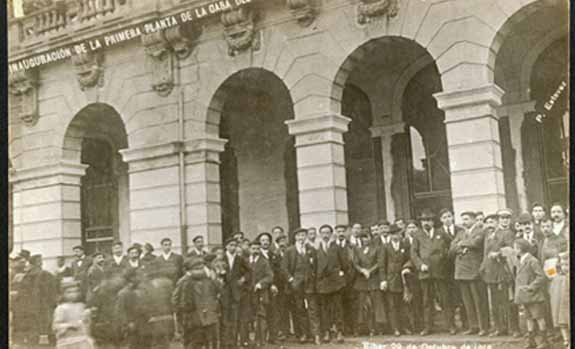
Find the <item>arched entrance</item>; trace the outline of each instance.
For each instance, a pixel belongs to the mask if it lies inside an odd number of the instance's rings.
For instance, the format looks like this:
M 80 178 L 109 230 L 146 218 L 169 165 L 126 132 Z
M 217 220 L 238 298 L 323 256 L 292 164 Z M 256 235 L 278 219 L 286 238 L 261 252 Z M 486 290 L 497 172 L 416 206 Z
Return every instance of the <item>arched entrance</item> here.
M 500 113 L 501 144 L 508 205 L 515 209 L 526 210 L 535 202 L 543 203 L 549 205 L 553 202 L 567 203 L 568 197 L 569 130 L 568 122 L 569 118 L 569 23 L 567 2 L 560 1 L 549 3 L 539 1 L 523 8 L 509 19 L 500 31 L 505 34 L 498 44 L 500 48 L 496 56 L 494 72 L 495 83 L 506 91 Z
M 103 104 L 92 104 L 81 110 L 73 119 L 66 132 L 64 148 L 64 159 L 69 160 L 87 165 L 86 173 L 81 180 L 80 204 L 81 212 L 82 242 L 88 254 L 98 251 L 105 252 L 110 252 L 114 240 L 126 240 L 129 236 L 129 206 L 128 202 L 129 192 L 127 166 L 122 160 L 118 150 L 128 148 L 127 136 L 123 122 L 119 114 L 110 106 Z
M 279 225 L 285 228 L 293 229 L 299 225 L 299 217 L 295 152 L 293 141 L 284 122 L 293 118 L 293 106 L 289 92 L 281 80 L 273 74 L 263 69 L 250 68 L 236 73 L 228 78 L 219 88 L 213 102 L 221 106 L 219 121 L 219 137 L 228 140 L 225 150 L 221 155 L 220 176 L 222 212 L 222 230 L 224 238 L 237 231 L 243 231 L 247 237 L 254 238 L 259 232 L 268 231 L 274 226 Z
M 341 111 L 343 115 L 351 118 L 349 130 L 344 136 L 348 209 L 350 222 L 358 221 L 367 224 L 379 219 L 393 220 L 399 217 L 414 217 L 425 207 L 438 211 L 442 207 L 451 207 L 450 177 L 444 114 L 437 106 L 433 94 L 442 91 L 440 75 L 432 58 L 426 50 L 414 41 L 398 37 L 385 37 L 369 41 L 354 51 L 345 62 L 336 80 L 344 82 Z

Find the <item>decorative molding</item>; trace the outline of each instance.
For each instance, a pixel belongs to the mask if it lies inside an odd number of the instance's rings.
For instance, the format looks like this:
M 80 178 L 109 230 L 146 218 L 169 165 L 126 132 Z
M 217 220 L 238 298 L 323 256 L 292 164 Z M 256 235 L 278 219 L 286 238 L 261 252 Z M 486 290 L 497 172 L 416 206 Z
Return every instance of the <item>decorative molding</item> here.
M 22 9 L 23 15 L 28 15 L 35 12 L 42 10 L 50 6 L 52 6 L 53 2 L 52 0 L 22 0 Z
M 483 104 L 488 104 L 493 107 L 497 107 L 501 104 L 503 95 L 505 93 L 501 88 L 494 84 L 490 84 L 469 89 L 435 93 L 433 96 L 437 100 L 439 108 L 445 111 Z
M 317 15 L 317 10 L 313 0 L 286 0 L 286 4 L 292 15 L 298 22 L 301 26 L 306 27 L 310 25 L 315 19 Z
M 255 21 L 256 15 L 251 7 L 245 6 L 238 8 L 232 9 L 222 13 L 220 20 L 224 27 L 224 36 L 228 44 L 228 53 L 230 56 L 234 56 L 241 52 L 250 49 L 258 50 L 260 46 L 260 39 L 255 30 Z
M 333 131 L 340 134 L 347 132 L 349 123 L 352 119 L 341 115 L 331 114 L 308 118 L 294 119 L 285 121 L 285 123 L 288 127 L 290 135 L 300 136 L 301 135 L 325 131 Z
M 12 98 L 10 100 L 11 104 L 11 108 L 10 112 L 19 117 L 25 125 L 32 126 L 36 124 L 39 118 L 38 109 L 38 69 L 30 69 L 28 70 L 22 70 L 9 74 L 9 91 Z
M 164 33 L 165 37 L 178 59 L 184 59 L 188 57 L 193 50 L 197 40 L 202 32 L 202 28 L 189 22 L 186 23 L 166 29 Z
M 398 123 L 390 124 L 386 125 L 374 126 L 370 128 L 370 133 L 371 131 L 372 138 L 382 137 L 383 138 L 388 138 L 396 134 L 405 133 L 405 129 L 406 125 L 403 121 Z
M 156 32 L 142 35 L 142 42 L 144 46 L 147 59 L 147 63 L 152 72 L 152 87 L 157 94 L 164 97 L 169 95 L 173 89 L 175 84 L 174 79 L 173 64 L 174 66 L 174 53 L 171 48 L 169 42 L 166 38 L 164 31 L 158 31 Z M 170 34 L 172 39 L 178 36 L 173 33 Z
M 61 161 L 58 163 L 45 165 L 41 166 L 18 169 L 12 169 L 9 178 L 10 183 L 16 183 L 49 177 L 57 176 L 80 177 L 84 176 L 88 165 L 66 161 Z
M 399 0 L 360 0 L 360 3 L 357 8 L 358 14 L 358 23 L 363 24 L 368 23 L 371 19 L 385 15 L 389 18 L 392 18 L 397 16 L 399 9 Z
M 76 68 L 77 78 L 81 88 L 83 90 L 96 86 L 103 86 L 103 82 L 104 70 L 102 65 L 103 61 L 103 53 L 100 51 L 92 51 L 83 53 L 72 56 L 72 63 Z
M 177 154 L 181 151 L 183 146 L 181 142 L 172 142 L 150 145 L 142 147 L 136 148 L 130 148 L 119 150 L 119 152 L 122 156 L 124 162 L 129 163 L 141 161 L 169 156 Z

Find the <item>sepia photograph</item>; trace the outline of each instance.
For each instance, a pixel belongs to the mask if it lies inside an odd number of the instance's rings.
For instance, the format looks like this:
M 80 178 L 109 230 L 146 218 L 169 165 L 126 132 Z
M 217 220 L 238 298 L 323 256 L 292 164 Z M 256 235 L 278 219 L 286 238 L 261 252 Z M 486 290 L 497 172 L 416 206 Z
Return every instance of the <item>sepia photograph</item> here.
M 8 262 L 7 312 L 9 349 L 233 349 L 238 348 L 477 349 L 555 349 L 571 347 L 570 306 L 570 0 L 7 0 L 7 92 L 8 226 L 4 245 Z

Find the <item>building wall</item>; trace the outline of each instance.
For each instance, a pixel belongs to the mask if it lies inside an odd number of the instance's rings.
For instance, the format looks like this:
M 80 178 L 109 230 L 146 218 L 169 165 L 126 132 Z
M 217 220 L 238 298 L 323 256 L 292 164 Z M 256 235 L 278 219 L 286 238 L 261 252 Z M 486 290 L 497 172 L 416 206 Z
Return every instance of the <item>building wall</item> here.
M 77 72 L 68 62 L 48 64 L 39 69 L 38 122 L 33 126 L 24 125 L 14 108 L 10 116 L 10 156 L 14 170 L 11 179 L 14 185 L 14 237 L 16 249 L 25 248 L 45 254 L 48 264 L 55 255 L 67 254 L 79 238 L 79 180 L 84 170 L 78 162 L 65 162 L 65 135 L 71 120 L 86 106 L 96 103 L 109 105 L 119 114 L 125 124 L 128 147 L 122 154 L 129 167 L 131 242 L 157 241 L 164 236 L 172 237 L 177 247 L 181 246 L 180 229 L 207 235 L 211 243 L 217 243 L 221 236 L 221 209 L 219 187 L 219 155 L 226 141 L 219 139 L 219 127 L 225 95 L 219 88 L 228 77 L 247 68 L 260 68 L 275 74 L 285 85 L 293 102 L 293 122 L 287 124 L 289 133 L 295 137 L 301 223 L 305 226 L 326 223 L 347 223 L 348 216 L 342 134 L 346 132 L 349 120 L 341 115 L 341 94 L 353 66 L 376 38 L 397 37 L 412 41 L 427 51 L 438 67 L 443 89 L 436 97 L 439 107 L 444 110 L 451 168 L 451 182 L 455 211 L 480 207 L 489 212 L 506 205 L 496 108 L 504 92 L 494 84 L 494 63 L 508 25 L 540 7 L 543 2 L 534 0 L 402 1 L 396 17 L 378 17 L 366 24 L 357 24 L 357 1 L 323 1 L 313 24 L 304 27 L 295 20 L 282 1 L 258 2 L 259 15 L 255 23 L 258 45 L 231 57 L 217 16 L 208 20 L 189 57 L 179 60 L 170 52 L 176 86 L 167 96 L 160 96 L 152 87 L 156 75 L 167 72 L 151 62 L 141 41 L 135 40 L 103 50 L 102 85 L 80 89 Z M 11 39 L 10 58 L 30 55 L 40 46 L 50 45 L 48 39 L 40 39 L 36 47 Z M 138 7 L 124 14 L 128 22 L 154 15 L 154 9 L 138 3 Z M 271 205 L 262 222 L 246 226 L 247 231 L 266 228 L 271 221 Z M 385 128 L 397 129 L 394 119 L 389 126 L 379 120 L 382 128 L 372 131 L 372 136 L 392 135 Z M 183 138 L 179 135 L 179 115 L 183 118 Z M 277 177 L 278 168 L 265 166 Z M 563 2 L 551 1 L 551 7 Z M 249 210 L 263 210 L 259 205 Z

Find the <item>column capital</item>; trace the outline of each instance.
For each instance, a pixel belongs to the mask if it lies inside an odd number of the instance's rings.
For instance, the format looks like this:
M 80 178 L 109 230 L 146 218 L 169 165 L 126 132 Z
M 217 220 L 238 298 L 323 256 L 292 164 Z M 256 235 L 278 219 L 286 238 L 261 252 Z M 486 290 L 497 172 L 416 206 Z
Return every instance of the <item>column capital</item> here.
M 497 108 L 497 112 L 499 117 L 507 116 L 511 118 L 516 117 L 523 118 L 526 113 L 532 112 L 536 112 L 535 106 L 536 102 L 534 99 L 529 101 L 525 101 L 514 103 L 502 105 Z
M 433 95 L 437 101 L 438 107 L 444 111 L 446 115 L 445 122 L 447 123 L 485 117 L 487 116 L 497 118 L 496 108 L 501 105 L 504 92 L 501 88 L 494 84 L 490 84 L 482 86 L 463 90 L 440 92 Z
M 220 138 L 207 136 L 205 137 L 201 137 L 188 140 L 184 143 L 184 150 L 186 153 L 203 152 L 209 152 L 220 153 L 225 150 L 225 146 L 228 140 Z
M 119 151 L 121 153 L 124 162 L 129 163 L 148 160 L 149 159 L 159 158 L 176 154 L 182 149 L 182 143 L 177 141 L 172 142 L 150 145 L 143 146 L 143 147 L 123 149 Z
M 17 169 L 11 169 L 9 175 L 9 181 L 14 184 L 24 182 L 42 179 L 46 179 L 50 177 L 60 176 L 59 183 L 63 183 L 78 184 L 81 177 L 85 175 L 85 172 L 89 165 L 67 161 L 61 161 L 57 163 L 33 167 Z
M 370 128 L 372 138 L 381 137 L 388 137 L 393 135 L 396 134 L 405 132 L 405 128 L 406 124 L 403 122 L 401 122 L 397 123 L 374 126 Z
M 327 114 L 323 115 L 290 120 L 284 122 L 288 126 L 289 134 L 295 136 L 326 131 L 333 131 L 342 134 L 348 131 L 348 125 L 351 120 L 350 118 L 336 114 Z

